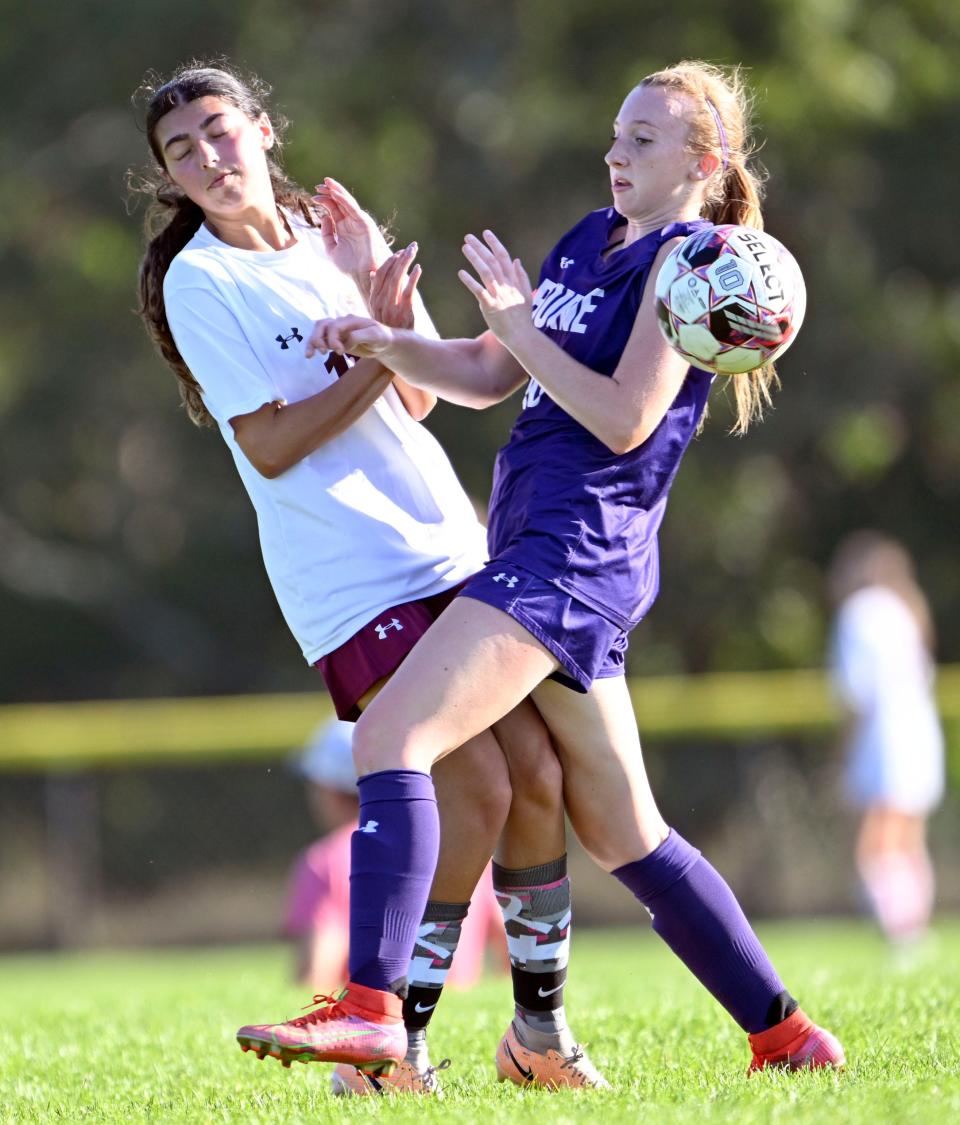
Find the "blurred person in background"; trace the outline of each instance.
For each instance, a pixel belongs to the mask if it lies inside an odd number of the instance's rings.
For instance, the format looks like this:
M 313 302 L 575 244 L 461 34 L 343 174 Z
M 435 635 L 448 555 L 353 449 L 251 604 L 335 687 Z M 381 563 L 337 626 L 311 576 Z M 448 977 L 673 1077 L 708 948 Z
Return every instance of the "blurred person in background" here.
M 291 873 L 283 927 L 285 936 L 296 944 L 296 978 L 318 991 L 333 979 L 346 979 L 348 970 L 350 842 L 358 817 L 357 777 L 352 755 L 353 723 L 332 719 L 320 725 L 297 760 L 296 769 L 305 780 L 307 801 L 313 818 L 326 833 L 298 855 Z M 468 989 L 476 984 L 484 971 L 487 947 L 491 947 L 491 965 L 504 966 L 506 951 L 503 923 L 488 868 L 470 902 L 470 909 L 462 925 L 457 954 L 444 983 L 455 989 Z M 421 924 L 420 943 L 428 942 L 438 923 Z
M 916 580 L 912 560 L 901 542 L 874 530 L 858 530 L 842 541 L 828 571 L 829 592 L 836 609 L 830 648 L 830 666 L 835 690 L 847 714 L 845 789 L 847 798 L 862 814 L 856 842 L 856 866 L 869 904 L 885 936 L 898 947 L 913 946 L 927 934 L 934 901 L 934 874 L 926 840 L 927 818 L 941 800 L 944 789 L 944 745 L 934 697 L 934 627 L 927 601 Z

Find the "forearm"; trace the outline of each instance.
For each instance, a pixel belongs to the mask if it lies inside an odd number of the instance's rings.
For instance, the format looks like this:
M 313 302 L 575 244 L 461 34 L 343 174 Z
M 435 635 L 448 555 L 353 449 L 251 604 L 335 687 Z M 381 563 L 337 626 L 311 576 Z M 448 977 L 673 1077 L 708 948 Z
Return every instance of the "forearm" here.
M 256 469 L 264 476 L 272 479 L 285 472 L 354 423 L 384 393 L 394 374 L 375 359 L 362 359 L 345 372 L 335 383 L 316 394 L 292 404 L 270 404 L 253 413 L 232 420 L 238 444 Z
M 379 357 L 401 378 L 412 385 L 431 392 L 449 402 L 476 409 L 483 409 L 506 398 L 523 381 L 523 372 L 490 334 L 473 339 L 434 340 L 422 336 L 413 331 L 392 329 L 393 337 L 389 348 Z
M 430 414 L 436 404 L 437 396 L 432 392 L 415 387 L 399 376 L 394 376 L 393 385 L 407 411 L 415 421 L 421 421 Z
M 578 362 L 540 331 L 532 327 L 528 331 L 519 332 L 505 344 L 526 372 L 542 386 L 553 401 L 575 419 L 614 453 L 623 454 L 643 443 L 658 425 L 675 394 L 675 390 L 666 390 L 655 368 L 651 368 L 648 377 L 626 381 L 618 377 L 618 371 L 611 376 L 603 375 Z

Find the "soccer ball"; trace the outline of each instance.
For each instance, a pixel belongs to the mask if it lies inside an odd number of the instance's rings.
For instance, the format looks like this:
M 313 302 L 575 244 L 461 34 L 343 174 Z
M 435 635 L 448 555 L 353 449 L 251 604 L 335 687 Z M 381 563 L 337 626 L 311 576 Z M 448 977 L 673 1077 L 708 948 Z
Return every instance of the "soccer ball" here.
M 658 273 L 655 289 L 658 323 L 667 342 L 693 366 L 726 375 L 752 371 L 782 354 L 794 339 L 803 321 L 807 297 L 802 274 L 792 254 L 777 240 L 765 232 L 738 225 L 721 225 L 691 234 L 671 252 Z

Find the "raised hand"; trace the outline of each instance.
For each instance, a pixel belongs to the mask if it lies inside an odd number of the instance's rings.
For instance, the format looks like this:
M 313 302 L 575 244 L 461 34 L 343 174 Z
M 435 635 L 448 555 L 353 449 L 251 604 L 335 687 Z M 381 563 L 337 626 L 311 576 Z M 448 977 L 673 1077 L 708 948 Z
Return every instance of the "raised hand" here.
M 377 224 L 370 214 L 363 210 L 349 191 L 333 178 L 325 177 L 322 184 L 316 185 L 313 200 L 322 211 L 320 229 L 327 254 L 340 269 L 354 277 L 364 294 L 369 290 L 371 273 L 390 256 L 389 248 Z
M 316 321 L 306 341 L 305 348 L 306 358 L 332 351 L 361 358 L 380 356 L 390 345 L 394 338 L 391 328 L 373 319 L 359 316 L 345 316 Z
M 477 299 L 482 314 L 488 326 L 503 343 L 509 345 L 510 338 L 531 328 L 532 290 L 529 278 L 519 259 L 512 259 L 506 249 L 492 231 L 485 229 L 483 242 L 470 233 L 464 237 L 463 253 L 475 270 L 479 281 L 466 270 L 459 270 L 458 277 Z
M 406 248 L 391 255 L 372 275 L 367 304 L 372 317 L 383 324 L 399 328 L 414 328 L 414 309 L 413 300 L 417 285 L 422 272 L 421 266 L 412 264 L 418 250 L 416 242 L 412 242 Z

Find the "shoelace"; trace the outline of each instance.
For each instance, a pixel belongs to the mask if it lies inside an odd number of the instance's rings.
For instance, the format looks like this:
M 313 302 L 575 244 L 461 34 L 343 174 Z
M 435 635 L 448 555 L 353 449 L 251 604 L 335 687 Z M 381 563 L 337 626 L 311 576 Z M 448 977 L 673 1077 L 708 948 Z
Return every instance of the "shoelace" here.
M 421 1073 L 421 1078 L 425 1089 L 429 1090 L 433 1090 L 436 1085 L 437 1081 L 436 1075 L 438 1071 L 445 1070 L 451 1066 L 451 1058 L 445 1058 L 439 1064 L 429 1066 Z
M 343 996 L 335 996 L 327 994 L 316 994 L 304 1009 L 315 1008 L 307 1014 L 289 1021 L 289 1025 L 297 1028 L 342 1017 L 345 1013 L 339 1002 Z M 322 1005 L 329 1005 L 327 1008 Z
M 586 1054 L 579 1044 L 575 1044 L 572 1053 L 566 1057 L 561 1065 L 562 1068 L 571 1067 L 582 1060 Z

